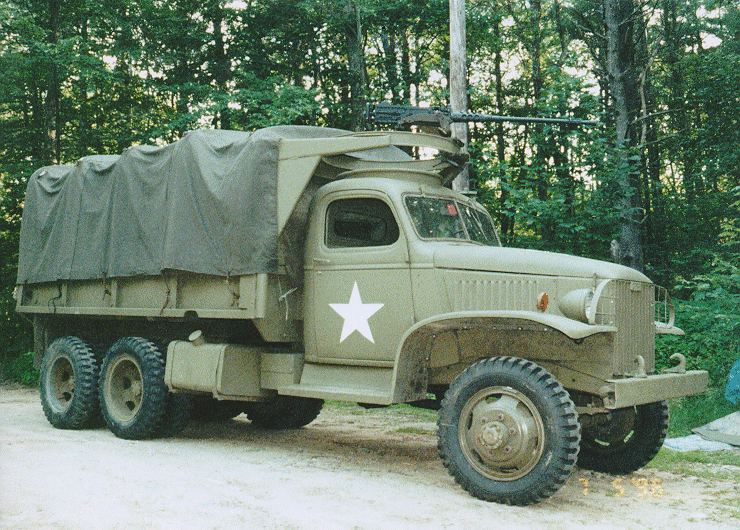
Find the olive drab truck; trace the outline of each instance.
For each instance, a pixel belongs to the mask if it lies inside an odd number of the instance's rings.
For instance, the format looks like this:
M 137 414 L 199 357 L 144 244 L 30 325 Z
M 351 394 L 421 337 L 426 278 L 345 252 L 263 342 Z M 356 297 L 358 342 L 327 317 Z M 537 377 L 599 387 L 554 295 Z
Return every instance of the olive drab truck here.
M 405 403 L 439 410 L 438 445 L 443 464 L 466 491 L 481 499 L 520 505 L 535 503 L 557 492 L 576 467 L 614 473 L 630 473 L 652 460 L 663 443 L 668 423 L 667 399 L 700 393 L 707 388 L 707 372 L 687 370 L 680 355 L 672 369 L 656 372 L 654 349 L 657 334 L 678 334 L 667 292 L 638 271 L 615 264 L 546 252 L 502 247 L 488 212 L 473 199 L 450 190 L 450 183 L 467 162 L 457 141 L 439 135 L 397 131 L 352 133 L 334 129 L 284 126 L 254 132 L 194 131 L 172 145 L 132 147 L 119 156 L 90 156 L 73 165 L 44 167 L 30 178 L 23 213 L 16 309 L 33 319 L 36 354 L 41 367 L 40 392 L 44 412 L 53 426 L 72 430 L 100 423 L 100 415 L 114 435 L 134 440 L 175 434 L 194 414 L 232 417 L 244 412 L 255 427 L 298 428 L 315 420 L 325 399 L 377 406 Z

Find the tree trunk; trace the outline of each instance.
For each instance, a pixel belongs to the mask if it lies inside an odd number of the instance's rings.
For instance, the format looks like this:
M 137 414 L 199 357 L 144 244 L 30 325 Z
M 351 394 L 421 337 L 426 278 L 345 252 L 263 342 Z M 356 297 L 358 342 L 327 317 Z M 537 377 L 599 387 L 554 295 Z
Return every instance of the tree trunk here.
M 559 63 L 563 63 L 565 61 L 568 51 L 568 40 L 567 31 L 563 23 L 562 8 L 559 1 L 555 1 L 553 8 L 555 17 L 559 40 L 561 55 Z
M 407 29 L 403 29 L 400 36 L 401 52 L 401 75 L 403 84 L 402 101 L 405 104 L 411 104 L 411 89 L 413 82 L 410 60 L 409 39 L 409 33 Z
M 493 21 L 494 39 L 496 43 L 496 48 L 494 56 L 494 69 L 496 92 L 496 104 L 497 114 L 504 115 L 505 111 L 504 106 L 503 90 L 502 61 L 501 21 L 500 17 L 496 17 Z M 510 195 L 508 181 L 509 177 L 507 173 L 502 172 L 500 186 L 499 219 L 502 237 L 507 239 L 511 227 L 513 223 L 512 217 L 508 211 L 506 205 Z M 506 145 L 505 132 L 503 122 L 496 123 L 496 146 L 498 163 L 505 166 Z
M 51 50 L 51 55 L 49 59 L 49 79 L 45 101 L 45 125 L 46 133 L 45 158 L 49 163 L 59 164 L 61 156 L 61 148 L 58 128 L 59 118 L 59 104 L 60 96 L 59 75 L 56 56 L 59 39 L 59 21 L 60 9 L 59 0 L 49 0 L 49 25 L 48 40 Z
M 648 17 L 643 15 L 636 19 L 639 24 L 638 54 L 642 72 L 639 78 L 640 116 L 640 134 L 639 143 L 641 151 L 641 177 L 642 204 L 645 212 L 644 219 L 643 241 L 644 255 L 650 261 L 657 254 L 652 250 L 665 244 L 663 235 L 664 225 L 660 220 L 659 212 L 660 196 L 663 190 L 660 184 L 661 154 L 655 115 L 656 106 L 655 91 L 651 78 L 651 69 L 658 50 L 656 45 L 651 54 L 650 47 L 648 25 Z
M 231 72 L 230 61 L 226 51 L 225 37 L 222 30 L 222 26 L 224 19 L 224 14 L 220 3 L 216 3 L 213 7 L 212 18 L 213 23 L 214 53 L 215 60 L 214 79 L 218 88 L 225 94 L 228 92 L 228 82 L 231 77 Z M 231 112 L 227 105 L 226 107 L 220 110 L 218 118 L 220 128 L 226 130 L 231 129 Z
M 365 69 L 363 39 L 360 10 L 354 0 L 348 0 L 345 6 L 345 34 L 348 51 L 348 64 L 350 85 L 351 129 L 357 131 L 365 130 L 366 126 L 365 112 L 367 77 Z
M 642 231 L 642 210 L 639 203 L 639 170 L 632 155 L 637 144 L 635 121 L 639 107 L 636 98 L 637 91 L 634 37 L 634 16 L 636 11 L 634 0 L 605 0 L 604 5 L 607 30 L 607 64 L 616 132 L 616 151 L 618 172 L 617 179 L 620 191 L 617 206 L 621 219 L 620 235 L 616 255 L 619 262 L 641 271 L 644 269 Z
M 74 84 L 77 99 L 79 107 L 78 118 L 78 125 L 76 133 L 76 139 L 73 146 L 74 157 L 79 158 L 95 152 L 90 143 L 94 140 L 89 122 L 88 97 L 88 75 L 82 72 L 77 78 Z M 81 57 L 87 60 L 91 57 L 88 26 L 89 22 L 89 10 L 83 9 L 79 15 L 80 28 L 79 26 L 80 41 L 79 52 Z
M 399 93 L 399 82 L 397 62 L 396 41 L 396 35 L 395 28 L 392 24 L 388 24 L 381 33 L 381 41 L 383 49 L 384 63 L 386 73 L 386 77 L 392 97 L 392 104 L 401 104 L 401 97 Z
M 540 102 L 544 85 L 541 62 L 543 33 L 542 28 L 542 2 L 538 0 L 531 2 L 531 10 L 533 11 L 531 52 L 532 66 L 531 78 L 533 103 L 532 112 L 533 116 L 538 116 L 540 112 Z M 533 191 L 541 202 L 546 202 L 549 198 L 550 174 L 548 167 L 548 161 L 549 155 L 543 126 L 539 124 L 533 124 L 535 142 L 532 148 L 535 153 L 534 159 L 536 167 L 534 171 L 535 179 Z M 540 224 L 541 238 L 545 241 L 554 241 L 555 231 L 552 221 L 544 218 Z

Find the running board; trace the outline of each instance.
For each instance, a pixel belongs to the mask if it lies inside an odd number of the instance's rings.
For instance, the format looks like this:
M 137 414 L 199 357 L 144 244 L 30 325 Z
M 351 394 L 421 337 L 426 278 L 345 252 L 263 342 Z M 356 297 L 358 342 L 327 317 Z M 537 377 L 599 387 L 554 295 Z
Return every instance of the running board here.
M 382 405 L 388 405 L 393 404 L 392 384 L 393 369 L 359 366 L 316 364 L 307 363 L 304 367 L 300 383 L 291 385 L 281 386 L 277 389 L 279 394 L 292 396 Z

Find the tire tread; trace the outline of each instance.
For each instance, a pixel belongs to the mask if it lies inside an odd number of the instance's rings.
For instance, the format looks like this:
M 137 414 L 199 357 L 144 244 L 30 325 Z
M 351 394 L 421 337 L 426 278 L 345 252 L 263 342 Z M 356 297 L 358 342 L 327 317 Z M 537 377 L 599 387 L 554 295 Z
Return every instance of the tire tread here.
M 97 397 L 98 389 L 99 364 L 96 360 L 95 354 L 88 344 L 75 336 L 65 336 L 57 339 L 52 342 L 45 353 L 40 371 L 39 386 L 42 408 L 49 422 L 56 428 L 76 430 L 95 426 L 100 415 L 100 410 Z M 53 389 L 47 388 L 50 363 L 60 355 L 64 353 L 68 356 L 75 372 L 75 392 L 69 407 L 63 412 L 55 411 L 47 397 L 47 393 Z
M 168 390 L 164 383 L 164 372 L 165 368 L 163 355 L 154 344 L 142 338 L 136 337 L 126 337 L 116 342 L 107 353 L 101 369 L 100 394 L 100 406 L 109 429 L 117 436 L 124 439 L 138 440 L 156 437 L 161 431 L 162 421 L 167 411 L 168 399 Z M 108 367 L 118 356 L 127 352 L 137 361 L 141 372 L 144 391 L 143 401 L 137 415 L 130 421 L 123 423 L 118 421 L 113 415 L 108 412 L 104 391 L 105 385 L 103 378 L 107 377 Z
M 551 496 L 563 486 L 572 473 L 576 464 L 580 440 L 580 426 L 574 405 L 565 389 L 547 370 L 533 362 L 522 358 L 506 356 L 484 359 L 472 365 L 454 380 L 442 401 L 438 426 L 438 449 L 443 465 L 462 488 L 479 499 L 513 505 L 528 505 L 539 502 Z M 496 481 L 491 481 L 487 484 L 481 482 L 482 477 L 468 474 L 462 470 L 456 460 L 463 457 L 454 452 L 460 448 L 451 449 L 457 442 L 449 443 L 450 437 L 454 440 L 457 436 L 456 418 L 451 417 L 454 413 L 456 401 L 463 388 L 472 382 L 491 374 L 519 372 L 526 378 L 550 393 L 545 397 L 551 408 L 559 411 L 556 420 L 555 430 L 562 439 L 559 452 L 540 480 L 530 487 L 522 488 L 514 493 L 495 490 Z
M 669 425 L 669 410 L 666 402 L 662 401 L 637 406 L 636 424 L 631 437 L 626 443 L 617 443 L 613 447 L 607 446 L 599 447 L 588 431 L 584 431 L 584 440 L 578 462 L 579 467 L 589 470 L 619 475 L 628 474 L 640 469 L 655 458 L 662 446 L 667 434 Z

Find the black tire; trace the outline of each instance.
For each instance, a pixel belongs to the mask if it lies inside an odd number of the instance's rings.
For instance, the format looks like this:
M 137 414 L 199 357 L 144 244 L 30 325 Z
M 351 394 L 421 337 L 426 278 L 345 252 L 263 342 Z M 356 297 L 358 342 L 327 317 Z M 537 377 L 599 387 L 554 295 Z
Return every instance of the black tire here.
M 613 411 L 609 422 L 584 429 L 582 435 L 581 449 L 578 460 L 579 468 L 613 474 L 628 474 L 642 468 L 655 457 L 662 446 L 667 433 L 669 422 L 669 412 L 667 403 L 663 401 Z
M 250 403 L 246 405 L 245 410 L 248 418 L 254 426 L 266 429 L 290 429 L 299 428 L 309 424 L 318 416 L 325 401 L 319 399 L 295 397 L 291 396 L 277 396 L 275 400 L 264 403 Z
M 244 412 L 247 405 L 245 402 L 233 401 L 221 401 L 211 397 L 198 397 L 193 399 L 193 403 L 192 420 L 202 422 L 223 422 L 235 418 Z
M 531 361 L 513 357 L 495 357 L 481 361 L 467 369 L 454 380 L 442 401 L 438 423 L 438 448 L 443 463 L 458 484 L 472 495 L 483 500 L 516 505 L 529 505 L 547 498 L 560 489 L 574 470 L 579 449 L 580 429 L 574 405 L 565 389 L 549 372 Z
M 168 392 L 168 395 L 166 408 L 158 429 L 153 436 L 159 438 L 167 438 L 176 435 L 186 428 L 192 418 L 193 410 L 193 398 L 189 395 L 178 393 Z M 151 343 L 159 352 L 166 365 L 168 345 L 168 341 L 164 340 L 150 340 Z
M 112 343 L 98 340 L 93 340 L 88 338 L 88 344 L 90 348 L 94 355 L 98 367 L 101 367 L 107 351 Z
M 166 408 L 158 431 L 156 431 L 155 436 L 161 438 L 165 438 L 177 435 L 186 428 L 192 418 L 193 404 L 192 398 L 188 395 L 172 393 L 170 392 L 168 396 Z
M 167 412 L 169 393 L 164 381 L 165 362 L 160 350 L 150 342 L 138 337 L 128 337 L 118 341 L 108 350 L 101 369 L 100 382 L 100 401 L 102 413 L 108 427 L 116 436 L 126 439 L 143 439 L 155 437 L 160 434 L 163 419 Z
M 98 365 L 93 351 L 86 343 L 75 337 L 68 336 L 57 339 L 51 343 L 46 351 L 42 362 L 39 385 L 42 408 L 49 422 L 55 427 L 61 429 L 80 429 L 95 426 L 100 416 L 98 397 Z
M 88 343 L 93 353 L 98 370 L 97 374 L 99 375 L 105 355 L 110 345 L 110 342 L 103 342 L 98 340 L 94 340 L 88 337 Z M 95 428 L 103 428 L 107 426 L 100 410 L 99 389 L 96 383 L 95 396 L 96 406 L 98 411 L 95 419 L 91 422 L 90 427 Z

